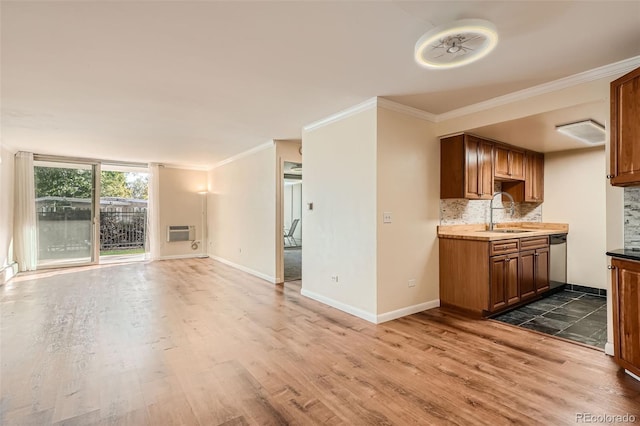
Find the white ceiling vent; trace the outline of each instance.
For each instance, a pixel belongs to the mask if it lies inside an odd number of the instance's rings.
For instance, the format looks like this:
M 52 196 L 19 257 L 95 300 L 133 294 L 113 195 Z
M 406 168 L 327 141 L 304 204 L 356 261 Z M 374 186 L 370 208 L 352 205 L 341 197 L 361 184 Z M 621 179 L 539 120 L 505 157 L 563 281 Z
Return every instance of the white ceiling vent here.
M 590 145 L 597 145 L 605 143 L 606 136 L 605 127 L 599 123 L 589 119 L 577 122 L 556 126 L 556 130 L 570 137 Z

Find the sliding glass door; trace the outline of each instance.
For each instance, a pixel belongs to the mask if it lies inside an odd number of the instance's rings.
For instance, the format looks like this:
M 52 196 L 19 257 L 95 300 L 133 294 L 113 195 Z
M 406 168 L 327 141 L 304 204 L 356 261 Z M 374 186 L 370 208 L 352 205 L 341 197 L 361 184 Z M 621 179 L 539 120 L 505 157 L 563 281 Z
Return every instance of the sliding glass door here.
M 36 158 L 34 162 L 36 211 L 38 242 L 38 268 L 97 263 L 96 226 L 97 221 L 96 196 L 98 183 L 96 178 L 99 174 L 100 164 L 49 161 Z

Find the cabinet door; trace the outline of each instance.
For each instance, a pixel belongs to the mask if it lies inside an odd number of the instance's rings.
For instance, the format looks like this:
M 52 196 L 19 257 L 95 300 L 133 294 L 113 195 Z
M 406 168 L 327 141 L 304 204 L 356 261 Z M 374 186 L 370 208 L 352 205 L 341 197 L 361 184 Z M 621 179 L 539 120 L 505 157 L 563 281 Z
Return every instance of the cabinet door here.
M 535 287 L 537 293 L 546 291 L 550 288 L 549 271 L 549 247 L 545 248 L 542 248 L 535 250 Z
M 519 260 L 517 254 L 513 257 L 506 256 L 508 257 L 505 260 L 505 288 L 506 294 L 507 304 L 511 305 L 520 301 L 519 280 Z
M 510 150 L 510 175 L 511 179 L 518 180 L 525 180 L 525 156 L 524 152 L 515 150 Z
M 637 117 L 640 117 L 640 67 L 611 83 L 611 128 L 610 132 L 611 148 L 610 158 L 612 179 L 611 185 L 625 186 L 640 183 L 640 121 Z
M 510 155 L 510 151 L 507 147 L 496 145 L 494 148 L 494 177 L 499 178 L 510 179 L 510 168 L 509 163 Z
M 493 195 L 494 191 L 493 160 L 493 143 L 487 141 L 481 140 L 479 146 L 478 155 L 480 174 L 480 183 L 479 181 L 480 195 L 480 199 L 491 199 Z
M 507 299 L 505 283 L 506 283 L 506 272 L 505 263 L 507 256 L 503 255 L 504 256 L 495 256 L 490 258 L 490 302 L 489 311 L 496 311 L 507 306 Z
M 526 154 L 525 171 L 525 187 L 524 202 L 543 202 L 544 196 L 544 155 L 536 153 L 529 152 Z
M 469 135 L 465 135 L 465 198 L 470 199 L 491 199 L 493 192 L 493 143 Z
M 535 285 L 535 250 L 530 250 L 526 251 L 520 252 L 519 258 L 520 288 L 520 296 L 522 300 L 534 296 L 536 288 Z
M 640 376 L 640 262 L 627 261 L 612 259 L 611 263 L 614 268 L 612 272 L 613 305 L 614 321 L 614 344 L 615 358 L 617 363 L 635 374 Z

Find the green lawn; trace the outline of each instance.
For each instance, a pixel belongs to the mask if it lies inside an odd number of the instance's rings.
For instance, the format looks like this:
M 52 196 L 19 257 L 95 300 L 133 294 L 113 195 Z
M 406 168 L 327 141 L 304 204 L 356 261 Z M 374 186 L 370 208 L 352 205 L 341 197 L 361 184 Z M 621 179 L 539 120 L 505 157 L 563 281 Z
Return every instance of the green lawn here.
M 100 254 L 101 256 L 122 255 L 137 254 L 141 254 L 145 253 L 145 252 L 144 248 L 136 248 L 132 249 L 123 249 L 111 250 L 101 251 Z

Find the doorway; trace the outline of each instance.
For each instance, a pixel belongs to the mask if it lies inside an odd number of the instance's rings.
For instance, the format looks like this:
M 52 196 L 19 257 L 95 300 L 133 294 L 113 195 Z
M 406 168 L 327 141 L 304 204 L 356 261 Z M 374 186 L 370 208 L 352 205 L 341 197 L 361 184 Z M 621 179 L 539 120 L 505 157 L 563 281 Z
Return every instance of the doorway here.
M 83 163 L 69 163 L 58 161 L 42 161 L 35 159 L 34 164 L 34 175 L 37 235 L 38 239 L 37 262 L 38 268 L 91 264 L 97 262 L 96 237 L 96 229 L 94 225 L 97 221 L 96 214 L 96 177 L 99 172 L 99 164 Z
M 34 158 L 34 176 L 37 236 L 38 240 L 37 268 L 87 265 L 91 264 L 141 260 L 145 260 L 145 243 L 147 239 L 147 219 L 148 175 L 146 167 L 105 164 L 98 162 L 84 162 L 40 156 Z
M 293 162 L 284 162 L 283 216 L 284 262 L 284 282 L 291 281 L 300 280 L 302 276 L 302 258 L 301 260 L 303 238 L 302 231 L 302 164 Z

